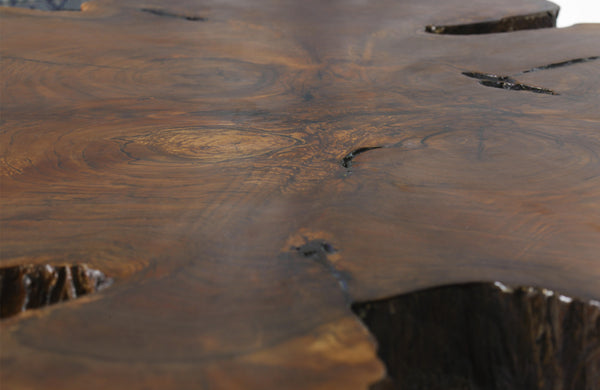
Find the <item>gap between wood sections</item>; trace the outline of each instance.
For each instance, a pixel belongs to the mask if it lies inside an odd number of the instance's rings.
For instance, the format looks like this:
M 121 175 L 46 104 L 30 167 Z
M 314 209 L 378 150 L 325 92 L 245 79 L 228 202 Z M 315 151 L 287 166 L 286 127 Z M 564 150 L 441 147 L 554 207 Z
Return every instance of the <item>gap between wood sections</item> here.
M 537 93 L 553 95 L 558 95 L 560 94 L 550 89 L 535 86 L 525 85 L 512 77 L 530 73 L 548 70 L 570 66 L 598 60 L 600 56 L 591 56 L 589 57 L 573 59 L 535 67 L 522 71 L 510 76 L 472 71 L 465 71 L 461 73 L 467 77 L 478 79 L 480 84 L 487 87 L 500 88 L 500 89 L 520 91 L 527 91 Z
M 491 21 L 451 25 L 426 25 L 425 32 L 434 34 L 451 35 L 474 35 L 498 33 L 503 33 L 522 30 L 549 28 L 556 27 L 556 21 L 558 13 L 558 10 L 547 11 L 523 15 L 511 16 Z

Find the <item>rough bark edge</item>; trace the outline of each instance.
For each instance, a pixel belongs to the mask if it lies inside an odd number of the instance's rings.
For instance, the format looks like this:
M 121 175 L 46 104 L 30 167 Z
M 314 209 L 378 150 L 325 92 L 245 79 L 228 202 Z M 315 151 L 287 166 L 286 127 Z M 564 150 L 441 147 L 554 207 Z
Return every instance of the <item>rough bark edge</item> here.
M 44 265 L 24 265 L 2 268 L 0 270 L 0 319 L 13 316 L 28 310 L 40 308 L 60 302 L 76 299 L 84 295 L 94 293 L 107 287 L 113 282 L 101 272 L 90 268 L 86 264 L 64 265 L 53 266 L 46 264 Z

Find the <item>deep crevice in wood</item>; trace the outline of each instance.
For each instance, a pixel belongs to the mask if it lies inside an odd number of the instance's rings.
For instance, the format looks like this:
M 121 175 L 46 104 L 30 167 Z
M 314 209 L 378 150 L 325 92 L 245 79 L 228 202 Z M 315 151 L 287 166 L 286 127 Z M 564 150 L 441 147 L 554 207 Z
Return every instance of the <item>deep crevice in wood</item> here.
M 466 24 L 448 25 L 429 25 L 425 27 L 425 31 L 429 33 L 439 34 L 460 35 L 488 34 L 493 33 L 501 33 L 522 30 L 548 28 L 556 27 L 556 19 L 559 11 L 547 11 L 538 13 L 508 17 L 497 20 Z
M 520 82 L 508 76 L 504 76 L 492 74 L 488 74 L 476 72 L 462 72 L 462 74 L 468 77 L 478 79 L 480 84 L 484 86 L 508 90 L 519 91 L 526 91 L 543 94 L 556 95 L 560 95 L 557 93 L 549 89 L 527 85 Z
M 591 56 L 589 57 L 572 59 L 570 60 L 559 62 L 541 66 L 536 67 L 523 71 L 517 74 L 523 74 L 530 73 L 538 71 L 553 69 L 568 66 L 594 61 L 600 59 L 600 56 Z
M 572 59 L 570 60 L 534 67 L 517 73 L 511 76 L 498 75 L 478 72 L 469 72 L 471 71 L 462 72 L 462 74 L 468 77 L 478 79 L 480 84 L 489 87 L 509 90 L 526 91 L 537 93 L 555 95 L 559 95 L 559 93 L 549 89 L 524 84 L 514 79 L 513 77 L 519 75 L 558 68 L 594 61 L 600 59 L 600 56 L 591 56 L 589 57 Z
M 6 318 L 28 310 L 46 306 L 63 301 L 71 300 L 100 290 L 110 285 L 113 281 L 101 272 L 90 268 L 83 264 L 54 266 L 48 265 L 28 265 L 0 268 L 0 318 Z
M 189 15 L 177 13 L 162 9 L 150 8 L 142 8 L 141 11 L 153 14 L 158 16 L 165 17 L 177 18 L 186 20 L 191 21 L 203 21 L 207 20 L 204 17 L 196 15 Z
M 353 159 L 360 154 L 371 150 L 383 148 L 380 146 L 376 146 L 374 147 L 362 147 L 354 150 L 350 152 L 345 156 L 342 159 L 340 163 L 344 168 L 350 168 L 352 165 Z
M 351 307 L 375 336 L 379 345 L 378 354 L 386 365 L 389 377 L 373 385 L 371 389 L 484 389 L 488 390 L 513 389 L 595 389 L 600 382 L 600 303 L 593 301 L 586 303 L 539 288 L 509 288 L 499 283 L 470 283 L 429 289 L 378 301 L 357 303 Z

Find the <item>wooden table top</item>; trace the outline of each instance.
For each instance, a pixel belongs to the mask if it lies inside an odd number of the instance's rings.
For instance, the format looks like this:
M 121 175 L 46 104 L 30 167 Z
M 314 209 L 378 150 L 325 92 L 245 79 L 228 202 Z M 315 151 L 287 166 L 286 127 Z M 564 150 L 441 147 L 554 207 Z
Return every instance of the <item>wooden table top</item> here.
M 558 7 L 545 1 L 502 0 L 254 1 L 172 1 L 102 0 L 84 3 L 81 12 L 0 8 L 1 131 L 0 136 L 1 266 L 84 264 L 112 278 L 112 285 L 95 294 L 3 319 L 0 325 L 0 383 L 4 389 L 56 388 L 67 389 L 223 389 L 364 389 L 385 375 L 372 337 L 350 308 L 349 303 L 388 297 L 428 287 L 475 281 L 501 281 L 506 284 L 541 286 L 588 301 L 600 297 L 600 25 L 579 25 L 562 29 L 551 28 Z

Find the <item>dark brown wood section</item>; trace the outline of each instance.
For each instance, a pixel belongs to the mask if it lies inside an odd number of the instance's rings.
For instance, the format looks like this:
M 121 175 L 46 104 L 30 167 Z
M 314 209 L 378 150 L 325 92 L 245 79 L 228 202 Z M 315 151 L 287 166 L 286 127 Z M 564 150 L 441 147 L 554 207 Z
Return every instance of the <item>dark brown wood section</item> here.
M 513 286 L 541 286 L 586 301 L 600 296 L 600 25 L 580 25 L 564 29 L 551 28 L 558 7 L 548 2 L 515 0 L 241 1 L 106 1 L 84 2 L 81 12 L 0 8 L 1 131 L 0 136 L 1 214 L 1 267 L 43 264 L 85 264 L 115 281 L 99 293 L 3 319 L 0 325 L 0 384 L 7 389 L 59 388 L 64 389 L 366 389 L 385 375 L 373 338 L 350 308 L 350 304 L 448 284 L 498 280 Z M 433 27 L 451 26 L 459 35 Z
M 509 389 L 528 389 L 532 390 L 555 389 L 572 390 L 597 389 L 600 384 L 600 303 L 595 301 L 586 303 L 540 288 L 512 288 L 497 282 L 493 283 L 472 283 L 438 287 L 375 301 L 354 304 L 353 309 L 377 338 L 379 355 L 386 365 L 388 376 L 371 389 L 442 389 L 449 390 L 472 389 L 500 390 Z

